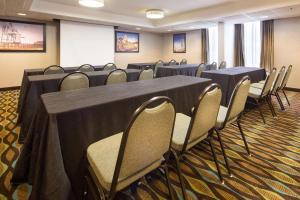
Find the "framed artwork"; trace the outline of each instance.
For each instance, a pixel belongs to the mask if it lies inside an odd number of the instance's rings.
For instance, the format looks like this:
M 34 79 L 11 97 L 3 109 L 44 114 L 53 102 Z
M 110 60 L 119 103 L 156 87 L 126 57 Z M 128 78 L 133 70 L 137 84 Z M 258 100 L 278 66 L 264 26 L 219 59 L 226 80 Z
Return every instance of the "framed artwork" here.
M 186 33 L 181 33 L 179 34 L 173 34 L 173 53 L 186 53 Z
M 0 19 L 0 52 L 46 52 L 46 35 L 45 24 L 42 23 L 26 22 L 10 20 Z
M 115 31 L 115 52 L 120 53 L 138 53 L 139 51 L 139 33 L 128 32 L 120 31 Z

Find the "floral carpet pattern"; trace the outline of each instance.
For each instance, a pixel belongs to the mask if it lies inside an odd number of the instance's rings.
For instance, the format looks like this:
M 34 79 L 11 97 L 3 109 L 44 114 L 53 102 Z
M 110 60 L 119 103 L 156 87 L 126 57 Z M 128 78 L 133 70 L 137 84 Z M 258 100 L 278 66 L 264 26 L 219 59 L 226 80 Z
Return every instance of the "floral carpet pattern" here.
M 235 126 L 230 126 L 222 131 L 226 152 L 229 158 L 229 163 L 232 169 L 233 177 L 229 177 L 218 141 L 215 139 L 213 144 L 215 147 L 217 155 L 225 181 L 224 185 L 219 181 L 216 168 L 208 142 L 204 141 L 195 147 L 186 155 L 186 159 L 180 163 L 189 199 L 252 199 L 266 199 L 273 200 L 300 199 L 300 93 L 288 92 L 291 103 L 291 107 L 286 106 L 286 111 L 280 111 L 274 98 L 278 118 L 273 118 L 267 107 L 263 105 L 263 112 L 265 113 L 267 124 L 263 124 L 257 109 L 254 109 L 246 113 L 242 120 L 242 124 L 252 155 L 251 157 L 247 155 L 241 136 L 238 130 Z M 20 128 L 15 124 L 17 118 L 16 109 L 19 91 L 18 90 L 0 91 L 0 200 L 9 199 L 24 200 L 29 198 L 31 186 L 24 184 L 14 188 L 10 183 L 14 168 L 16 162 L 20 153 L 21 146 L 18 142 L 18 136 Z M 151 180 L 143 181 L 139 184 L 134 192 L 128 189 L 116 195 L 118 199 L 170 199 L 164 176 L 157 170 L 151 174 Z M 171 168 L 170 172 L 172 187 L 175 198 L 182 199 L 182 196 L 178 179 L 176 174 Z

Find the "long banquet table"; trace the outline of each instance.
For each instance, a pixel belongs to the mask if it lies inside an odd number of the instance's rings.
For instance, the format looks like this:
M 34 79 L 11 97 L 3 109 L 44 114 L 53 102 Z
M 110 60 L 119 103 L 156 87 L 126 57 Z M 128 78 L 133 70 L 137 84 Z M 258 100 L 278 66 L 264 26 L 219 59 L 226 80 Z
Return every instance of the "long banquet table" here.
M 184 76 L 173 76 L 150 80 L 129 82 L 128 83 L 102 86 L 79 90 L 44 94 L 41 96 L 42 102 L 39 106 L 40 112 L 33 118 L 28 137 L 25 142 L 22 151 L 15 168 L 12 180 L 13 183 L 18 183 L 26 181 L 33 185 L 31 195 L 31 199 L 42 199 L 46 200 L 61 199 L 75 199 L 79 197 L 82 191 L 86 166 L 86 150 L 89 145 L 99 140 L 123 131 L 128 124 L 130 118 L 134 112 L 142 103 L 151 98 L 157 96 L 167 96 L 173 99 L 176 107 L 176 111 L 189 114 L 191 109 L 195 104 L 200 94 L 211 82 L 211 80 L 200 78 Z
M 186 65 L 181 65 L 165 66 L 159 67 L 157 68 L 157 72 L 156 76 L 159 77 L 163 77 L 179 75 L 194 76 L 196 75 L 199 64 L 184 64 Z
M 265 79 L 266 75 L 265 69 L 260 68 L 248 67 L 232 67 L 234 68 L 229 68 L 225 69 L 217 70 L 206 71 L 202 72 L 201 77 L 206 78 L 212 79 L 213 82 L 220 84 L 222 91 L 223 95 L 222 96 L 222 100 L 221 104 L 225 106 L 227 106 L 235 86 L 241 79 L 242 78 L 247 75 L 250 77 L 252 83 L 258 82 Z
M 54 92 L 58 91 L 59 82 L 64 76 L 69 75 L 66 73 L 64 74 L 38 75 L 28 76 L 26 82 L 27 82 L 25 86 L 23 86 L 23 92 L 26 94 L 23 94 L 23 100 L 19 104 L 20 110 L 18 118 L 18 123 L 21 123 L 21 128 L 20 132 L 19 141 L 22 142 L 25 138 L 32 119 L 34 114 L 36 113 L 38 108 L 38 104 L 40 100 L 40 95 L 47 93 Z M 93 72 L 85 72 L 89 76 L 90 82 L 91 87 L 97 86 L 104 85 L 106 78 L 110 71 L 97 71 Z M 126 70 L 128 78 L 127 82 L 128 81 L 137 81 L 141 70 L 127 69 Z
M 154 70 L 155 66 L 157 62 L 151 62 L 147 63 L 129 63 L 127 67 L 127 69 L 134 69 L 143 70 L 147 68 L 148 67 L 149 67 Z M 164 64 L 165 66 L 169 64 L 168 62 L 164 62 Z
M 23 75 L 20 92 L 17 110 L 17 111 L 19 114 L 21 110 L 21 106 L 20 105 L 22 104 L 24 97 L 24 96 L 27 92 L 26 89 L 28 89 L 28 85 L 27 87 L 28 81 L 28 76 L 39 75 L 43 75 L 45 68 L 37 68 L 35 69 L 25 69 Z M 77 67 L 64 67 L 65 74 L 66 73 L 70 73 L 75 71 L 79 68 Z M 97 65 L 99 66 L 94 66 L 94 67 L 96 71 L 100 71 L 103 70 L 104 66 L 105 65 Z

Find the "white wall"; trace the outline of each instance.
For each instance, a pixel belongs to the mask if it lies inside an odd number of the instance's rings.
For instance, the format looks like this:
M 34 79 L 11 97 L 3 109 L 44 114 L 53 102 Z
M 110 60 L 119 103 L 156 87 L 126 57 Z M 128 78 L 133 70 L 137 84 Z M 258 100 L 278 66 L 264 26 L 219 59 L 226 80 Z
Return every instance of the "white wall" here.
M 194 64 L 201 63 L 201 30 L 198 30 L 194 31 L 186 32 L 186 53 L 173 53 L 173 34 L 165 34 L 163 40 L 163 60 L 167 62 L 171 60 L 172 59 L 174 59 L 179 62 L 184 58 L 187 59 L 188 63 L 192 63 Z
M 142 32 L 140 32 L 139 39 L 140 37 L 140 42 L 139 53 L 115 53 L 115 64 L 120 68 L 126 68 L 129 62 L 130 63 L 151 62 L 155 62 L 161 59 L 162 59 L 163 43 L 163 35 L 158 33 Z
M 293 65 L 293 70 L 289 81 L 287 86 L 292 88 L 296 88 L 300 89 L 300 81 L 299 77 L 300 71 L 300 18 L 291 18 L 287 19 L 283 19 L 275 20 L 274 25 L 274 47 L 275 51 L 274 55 L 275 59 L 275 67 L 279 68 L 284 65 L 287 66 L 291 64 Z
M 114 30 L 112 26 L 107 26 L 77 22 L 65 21 L 62 20 L 60 24 L 60 65 L 65 67 L 72 66 L 79 66 L 86 63 L 94 65 L 100 65 L 115 61 L 114 60 Z

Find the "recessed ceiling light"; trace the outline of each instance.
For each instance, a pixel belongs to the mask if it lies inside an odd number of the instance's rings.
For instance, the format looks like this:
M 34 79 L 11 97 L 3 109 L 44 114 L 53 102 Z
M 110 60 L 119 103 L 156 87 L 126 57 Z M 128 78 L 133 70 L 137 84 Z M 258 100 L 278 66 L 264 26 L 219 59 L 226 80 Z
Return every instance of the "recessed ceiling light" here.
M 95 8 L 103 7 L 104 5 L 104 0 L 79 0 L 79 4 L 83 6 Z
M 261 19 L 265 19 L 269 17 L 270 16 L 260 16 Z
M 146 11 L 146 17 L 150 19 L 159 19 L 164 18 L 164 11 L 159 9 L 150 9 Z
M 166 31 L 171 32 L 173 30 L 168 30 Z
M 136 30 L 141 30 L 141 28 L 140 27 L 136 27 Z
M 28 14 L 24 13 L 17 13 L 17 15 L 22 16 L 26 16 Z

